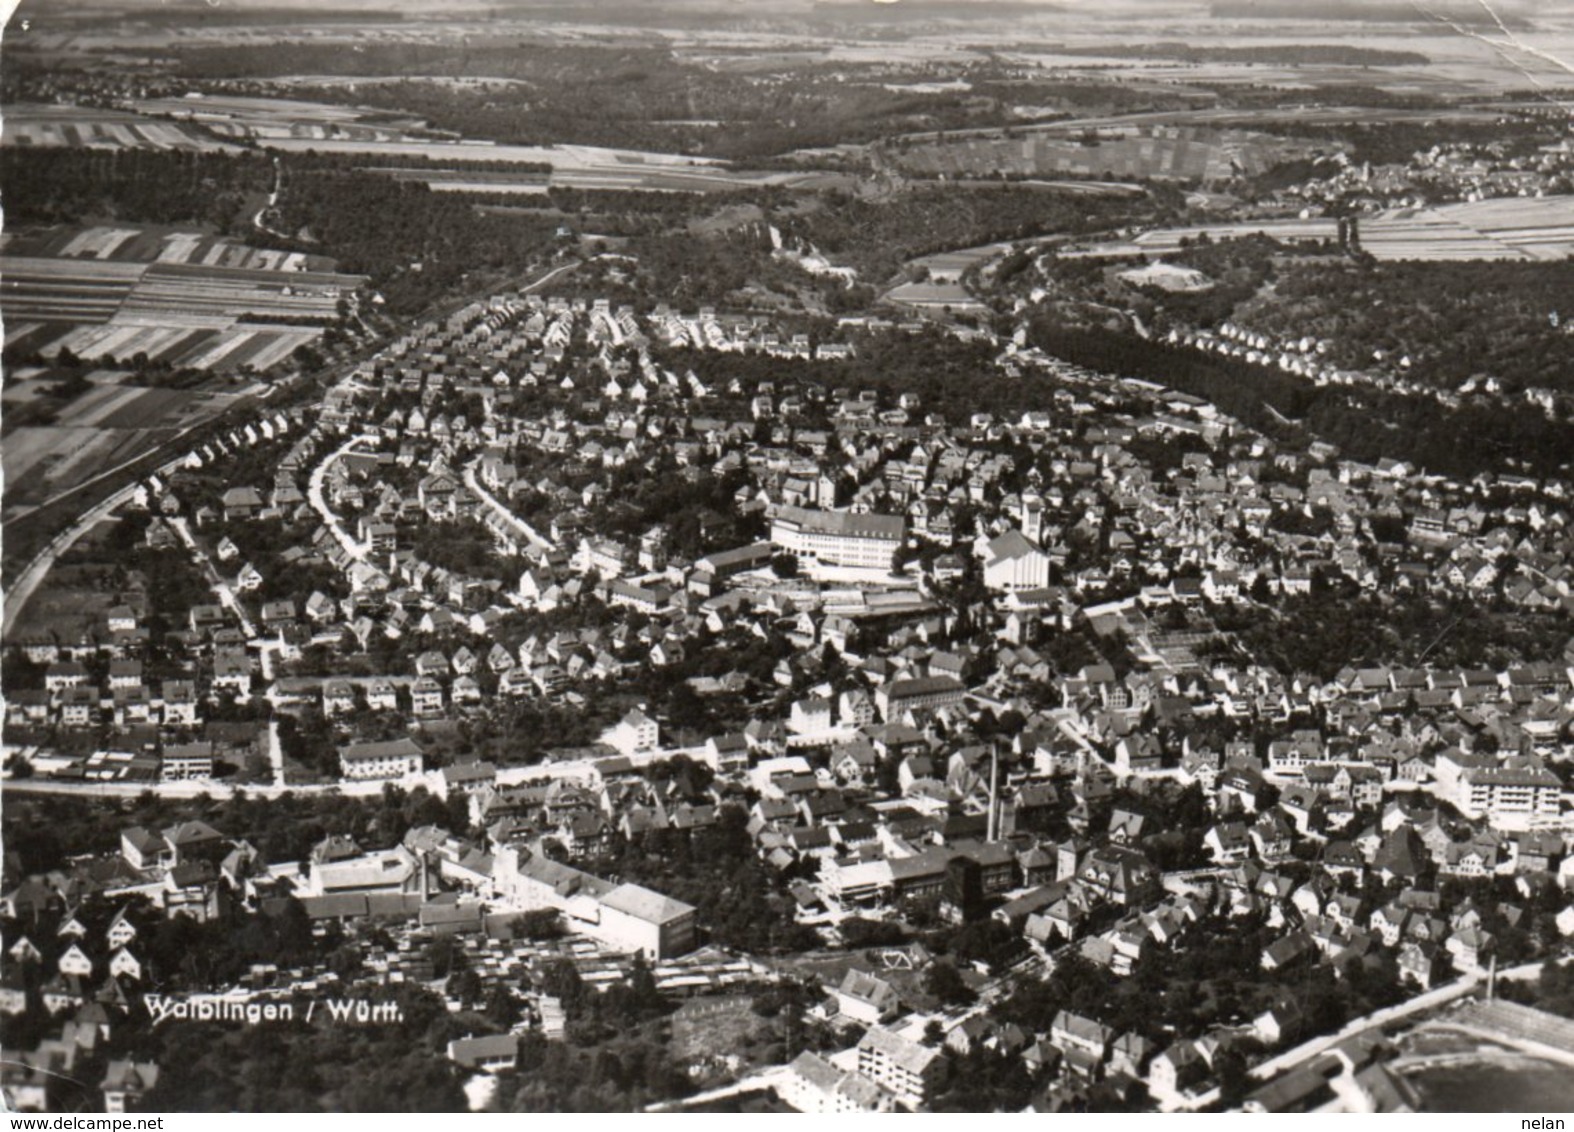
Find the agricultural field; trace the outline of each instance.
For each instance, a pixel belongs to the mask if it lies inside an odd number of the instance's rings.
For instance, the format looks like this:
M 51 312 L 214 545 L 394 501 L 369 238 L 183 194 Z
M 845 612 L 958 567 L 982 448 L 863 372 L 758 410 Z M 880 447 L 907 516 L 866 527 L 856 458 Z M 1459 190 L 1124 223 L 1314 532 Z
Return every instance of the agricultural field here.
M 51 229 L 8 238 L 0 255 L 0 310 L 5 320 L 5 347 L 13 357 L 53 359 L 66 352 L 76 357 L 128 363 L 138 359 L 176 369 L 265 372 L 320 336 L 323 328 L 337 319 L 339 302 L 363 284 L 365 278 L 309 268 L 332 267 L 331 259 L 252 247 L 202 233 L 153 228 L 96 226 Z
M 1428 262 L 1496 260 L 1553 262 L 1574 255 L 1574 196 L 1553 196 L 1538 198 L 1505 198 L 1413 209 L 1394 209 L 1359 220 L 1361 248 L 1379 261 L 1410 260 Z M 1338 222 L 1328 217 L 1302 220 L 1266 220 L 1150 230 L 1123 242 L 1100 243 L 1061 253 L 1066 255 L 1127 256 L 1172 254 L 1205 235 L 1214 240 L 1262 233 L 1284 242 L 1337 240 Z
M 1574 197 L 1492 199 L 1424 209 L 1395 211 L 1360 221 L 1361 246 L 1378 259 L 1444 260 L 1449 259 L 1512 259 L 1554 261 L 1574 255 Z
M 4 469 L 6 516 L 75 488 L 106 469 L 134 459 L 158 447 L 182 429 L 214 417 L 247 391 L 153 388 L 135 384 L 130 373 L 101 371 L 88 375 L 85 391 L 40 418 L 38 408 L 56 401 L 53 388 L 70 377 L 65 371 L 24 368 L 8 381 L 4 395 L 7 417 L 0 458 Z
M 209 419 L 233 402 L 235 376 L 267 373 L 319 338 L 338 317 L 338 303 L 365 280 L 320 269 L 334 264 L 322 257 L 254 248 L 200 232 L 125 225 L 60 227 L 7 235 L 0 257 L 0 303 L 7 360 L 3 454 L 6 515 L 12 517 L 156 448 L 183 429 Z M 101 364 L 88 374 L 74 359 Z
M 1034 132 L 1016 136 L 964 136 L 927 144 L 904 144 L 883 156 L 893 164 L 910 173 L 951 177 L 992 173 L 1193 180 L 1205 183 L 1264 172 L 1275 164 L 1299 156 L 1302 147 L 1288 139 L 1231 131 L 1222 132 L 1187 126 L 1145 126 L 1116 137 L 1100 137 L 1095 141 Z
M 8 339 L 15 322 L 33 319 L 81 323 L 103 323 L 112 318 L 146 269 L 142 265 L 0 254 L 0 310 L 4 313 Z
M 200 123 L 213 134 L 240 140 L 259 141 L 282 138 L 305 138 L 309 139 L 346 138 L 399 140 L 413 129 L 421 129 L 425 123 L 416 117 L 366 109 L 294 100 L 209 94 L 180 98 L 147 99 L 130 103 L 137 112 L 152 117 L 166 117 Z
M 119 111 L 76 106 L 53 106 L 34 104 L 7 106 L 0 128 L 0 145 L 18 148 L 41 147 L 148 148 L 170 150 L 200 150 L 212 152 L 236 152 L 240 148 L 190 126 Z
M 277 151 L 364 155 L 368 158 L 551 165 L 550 180 L 532 170 L 484 175 L 437 170 L 399 171 L 400 177 L 425 180 L 443 191 L 492 192 L 535 192 L 541 184 L 574 188 L 690 192 L 713 192 L 814 182 L 814 174 L 741 172 L 713 159 L 581 145 L 520 146 L 432 138 L 421 118 L 390 111 L 296 100 L 207 94 L 199 97 L 138 100 L 130 104 L 135 112 L 25 104 L 7 110 L 0 143 L 7 147 L 67 147 L 238 150 L 236 143 L 257 144 Z
M 575 145 L 527 146 L 463 142 L 436 142 L 411 139 L 397 141 L 290 137 L 264 139 L 264 144 L 279 151 L 361 155 L 380 159 L 422 158 L 435 162 L 480 162 L 553 166 L 548 185 L 571 188 L 695 192 L 734 191 L 773 185 L 789 187 L 816 179 L 814 174 L 738 171 L 706 158 Z M 542 182 L 539 173 L 524 173 L 501 180 L 533 186 Z M 449 174 L 430 177 L 440 189 L 443 181 L 453 182 Z M 491 183 L 484 191 L 510 191 Z M 465 174 L 460 180 L 476 180 L 473 174 Z
M 24 257 L 81 259 L 140 264 L 162 263 L 268 271 L 331 271 L 334 263 L 328 257 L 247 246 L 227 237 L 151 225 L 79 227 L 63 226 L 18 234 L 6 232 L 0 247 L 6 255 Z

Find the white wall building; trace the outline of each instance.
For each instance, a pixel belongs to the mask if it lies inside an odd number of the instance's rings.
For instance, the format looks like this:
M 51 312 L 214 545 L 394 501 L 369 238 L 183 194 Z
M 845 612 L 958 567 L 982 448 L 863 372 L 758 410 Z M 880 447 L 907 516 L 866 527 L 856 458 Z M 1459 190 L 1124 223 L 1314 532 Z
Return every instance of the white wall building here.
M 772 519 L 771 541 L 789 553 L 813 558 L 827 565 L 890 569 L 895 555 L 905 541 L 905 517 L 876 514 L 812 510 L 783 506 Z

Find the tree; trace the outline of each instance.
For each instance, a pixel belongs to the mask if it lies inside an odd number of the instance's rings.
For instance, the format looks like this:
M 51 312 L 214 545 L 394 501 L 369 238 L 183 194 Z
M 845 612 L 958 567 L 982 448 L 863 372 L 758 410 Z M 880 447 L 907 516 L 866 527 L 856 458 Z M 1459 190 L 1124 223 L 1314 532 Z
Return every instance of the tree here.
M 530 940 L 546 940 L 558 938 L 567 933 L 557 909 L 545 908 L 525 912 L 515 923 L 515 935 Z
M 987 919 L 964 925 L 950 938 L 950 950 L 958 960 L 965 962 L 981 962 L 987 965 L 992 973 L 998 973 L 1008 966 L 1025 948 L 1022 938 L 997 920 Z
M 875 947 L 900 945 L 907 941 L 907 933 L 899 923 L 885 920 L 874 920 L 858 917 L 849 917 L 840 923 L 839 932 L 846 947 L 851 950 Z
M 1251 1083 L 1245 1058 L 1237 1049 L 1231 1047 L 1220 1050 L 1214 1060 L 1213 1068 L 1218 1079 L 1220 1100 L 1226 1108 L 1239 1107 Z
M 924 984 L 926 992 L 948 1005 L 956 1005 L 970 1003 L 976 1000 L 976 995 L 963 979 L 960 973 L 951 962 L 944 960 L 935 960 L 926 971 Z
M 456 968 L 450 975 L 445 984 L 445 993 L 449 998 L 457 1000 L 467 1009 L 476 1006 L 481 1002 L 484 992 L 484 988 L 479 975 L 466 965 L 464 968 Z
M 499 982 L 486 998 L 486 1017 L 507 1031 L 519 1020 L 519 1004 L 511 991 Z

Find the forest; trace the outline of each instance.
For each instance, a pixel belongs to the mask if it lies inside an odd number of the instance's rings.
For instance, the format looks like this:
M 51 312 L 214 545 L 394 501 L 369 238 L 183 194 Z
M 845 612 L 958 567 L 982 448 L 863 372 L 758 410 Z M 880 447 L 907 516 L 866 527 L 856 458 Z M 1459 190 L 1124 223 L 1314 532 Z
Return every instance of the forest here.
M 1472 402 L 1451 410 L 1430 398 L 1389 393 L 1365 387 L 1318 386 L 1275 369 L 1162 344 L 1100 328 L 1066 329 L 1054 317 L 1042 316 L 1032 323 L 1031 340 L 1050 354 L 1090 369 L 1153 381 L 1212 402 L 1224 412 L 1271 436 L 1285 436 L 1284 418 L 1298 422 L 1304 439 L 1321 439 L 1338 447 L 1345 457 L 1371 463 L 1384 456 L 1411 462 L 1436 473 L 1467 480 L 1480 472 L 1522 468 L 1533 474 L 1553 474 L 1565 465 L 1574 446 L 1574 427 L 1565 420 L 1550 420 L 1536 410 Z
M 786 194 L 764 191 L 722 196 L 552 190 L 550 210 L 481 207 L 467 194 L 431 191 L 425 184 L 355 167 L 340 157 L 305 153 L 280 156 L 284 187 L 272 227 L 292 234 L 287 239 L 251 227 L 251 212 L 273 185 L 274 167 L 268 156 L 56 149 L 0 166 L 0 189 L 16 222 L 51 224 L 96 219 L 166 224 L 191 223 L 285 250 L 332 254 L 343 271 L 369 275 L 392 316 L 413 316 L 461 293 L 520 277 L 571 244 L 558 233 L 567 213 L 631 236 L 624 250 L 636 259 L 598 262 L 582 282 L 619 301 L 667 301 L 684 308 L 748 300 L 744 292 L 761 286 L 786 297 L 806 291 L 835 313 L 867 306 L 875 297 L 868 285 L 848 288 L 832 277 L 816 277 L 773 257 L 764 223 L 755 222 L 695 236 L 689 222 L 716 216 L 740 204 L 755 204 L 782 231 L 855 268 L 867 283 L 882 284 L 915 256 L 1005 239 L 1099 229 L 1140 219 L 1161 223 L 1177 205 L 1169 195 L 1135 200 L 1094 198 L 1008 186 L 949 191 L 931 185 L 873 201 L 837 192 Z
M 1455 389 L 1471 378 L 1491 377 L 1509 394 L 1537 386 L 1574 394 L 1574 262 L 1479 262 L 1462 271 L 1456 264 L 1407 262 L 1377 263 L 1343 259 L 1299 262 L 1278 273 L 1273 291 L 1240 303 L 1233 317 L 1256 331 L 1288 337 L 1309 336 L 1331 342 L 1330 361 L 1346 369 L 1370 366 L 1375 355 L 1411 358 L 1407 376 L 1446 389 Z
M 1107 306 L 1132 310 L 1156 329 L 1216 329 L 1226 321 L 1285 341 L 1308 337 L 1328 343 L 1324 361 L 1342 369 L 1394 372 L 1400 358 L 1410 359 L 1399 371 L 1407 379 L 1452 392 L 1474 378 L 1479 386 L 1490 378 L 1509 395 L 1534 387 L 1574 395 L 1574 335 L 1566 296 L 1574 293 L 1574 262 L 1479 262 L 1462 271 L 1456 263 L 1385 262 L 1349 255 L 1335 244 L 1286 246 L 1261 233 L 1232 239 L 1196 243 L 1164 258 L 1164 262 L 1201 271 L 1213 284 L 1205 289 L 1177 293 L 1130 285 L 1113 277 L 1125 261 L 1044 256 L 1038 262 L 1069 310 L 1078 301 L 1089 304 L 1092 318 L 1102 321 Z M 1024 270 L 1011 280 L 1010 296 L 1020 295 L 1035 275 Z
M 1364 122 L 1338 125 L 1324 125 L 1293 121 L 1265 121 L 1253 124 L 1263 132 L 1321 143 L 1344 151 L 1352 161 L 1383 165 L 1407 165 L 1416 153 L 1424 153 L 1436 147 L 1488 146 L 1509 156 L 1529 156 L 1542 146 L 1556 143 L 1559 137 L 1555 126 L 1547 122 L 1511 120 L 1494 123 L 1450 120 L 1441 116 L 1437 120 Z M 1365 95 L 1358 102 L 1362 106 L 1383 104 Z
M 513 41 L 463 45 L 408 42 L 370 42 L 349 53 L 332 44 L 281 44 L 266 53 L 239 46 L 188 48 L 179 53 L 179 71 L 186 79 L 260 80 L 279 75 L 374 76 L 401 79 L 347 88 L 336 85 L 290 87 L 291 96 L 415 113 L 435 128 L 511 144 L 569 143 L 686 153 L 744 160 L 771 157 L 791 150 L 873 140 L 892 132 L 999 124 L 1005 111 L 991 99 L 971 98 L 964 92 L 919 93 L 887 89 L 873 72 L 864 82 L 856 67 L 785 65 L 783 71 L 752 74 L 690 62 L 667 48 L 575 45 L 509 37 Z M 460 88 L 431 76 L 475 78 L 483 82 Z
M 1027 186 L 1003 184 L 999 187 L 974 187 L 964 191 L 944 185 L 916 186 L 886 199 L 870 199 L 833 191 L 820 194 L 813 204 L 771 216 L 784 235 L 803 238 L 837 262 L 855 267 L 863 278 L 873 282 L 888 278 L 906 261 L 933 253 L 1031 237 L 1086 233 L 1137 222 L 1162 224 L 1185 205 L 1179 192 L 1155 186 L 1143 198 L 1096 197 L 1075 193 L 1046 191 Z
M 1346 44 L 1269 44 L 1237 46 L 1167 41 L 1141 45 L 1127 44 L 1079 46 L 1063 46 L 1057 49 L 1062 54 L 1151 59 L 1175 59 L 1198 63 L 1235 63 L 1295 66 L 1315 65 L 1374 66 L 1415 66 L 1429 63 L 1428 57 L 1418 52 L 1402 51 L 1358 47 Z
M 245 207 L 248 199 L 269 191 L 273 173 L 270 161 L 263 155 L 129 149 L 39 148 L 28 151 L 26 160 L 0 161 L 0 191 L 5 198 L 8 223 L 80 223 L 101 218 L 160 224 L 195 222 L 229 235 L 250 235 L 250 218 Z

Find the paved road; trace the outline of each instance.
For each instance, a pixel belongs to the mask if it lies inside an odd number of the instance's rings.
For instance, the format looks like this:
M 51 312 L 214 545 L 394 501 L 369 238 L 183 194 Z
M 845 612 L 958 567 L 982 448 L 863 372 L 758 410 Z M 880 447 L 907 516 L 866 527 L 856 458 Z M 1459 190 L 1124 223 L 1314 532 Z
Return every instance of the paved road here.
M 269 761 L 273 776 L 273 786 L 280 789 L 284 788 L 286 784 L 283 750 L 280 739 L 277 718 L 270 718 L 268 726 L 268 747 Z
M 36 558 L 23 570 L 4 596 L 3 635 L 9 639 L 15 627 L 16 620 L 35 591 L 52 569 L 57 558 L 68 550 L 86 533 L 112 513 L 130 501 L 139 482 L 134 481 L 88 510 L 69 527 L 54 538 Z
M 206 552 L 195 540 L 184 517 L 172 517 L 169 523 L 195 560 L 202 568 L 212 589 L 218 597 L 221 605 L 230 610 L 237 619 L 246 637 L 252 639 L 258 636 L 257 628 L 251 620 L 229 584 L 219 572 Z
M 531 293 L 537 291 L 552 279 L 561 274 L 572 271 L 582 265 L 582 261 L 576 260 L 552 269 L 533 282 L 522 289 L 522 293 Z
M 682 1112 L 698 1105 L 752 1092 L 770 1089 L 779 1090 L 785 1086 L 789 1076 L 788 1067 L 784 1065 L 775 1065 L 758 1070 L 730 1084 L 711 1089 L 680 1100 L 654 1103 L 645 1109 L 646 1113 Z
M 307 494 L 310 504 L 319 514 L 335 538 L 349 555 L 357 561 L 364 562 L 370 553 L 370 546 L 355 540 L 343 526 L 339 516 L 328 507 L 323 490 L 327 473 L 331 465 L 363 443 L 374 444 L 377 438 L 365 435 L 357 435 L 347 441 L 318 464 L 309 477 Z
M 542 550 L 555 550 L 555 544 L 541 535 L 531 526 L 520 519 L 508 508 L 493 496 L 477 479 L 476 468 L 481 458 L 480 456 L 466 464 L 462 470 L 462 478 L 466 487 L 476 495 L 509 526 Z

